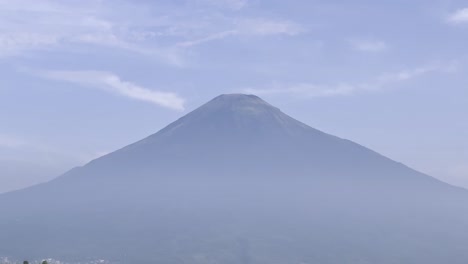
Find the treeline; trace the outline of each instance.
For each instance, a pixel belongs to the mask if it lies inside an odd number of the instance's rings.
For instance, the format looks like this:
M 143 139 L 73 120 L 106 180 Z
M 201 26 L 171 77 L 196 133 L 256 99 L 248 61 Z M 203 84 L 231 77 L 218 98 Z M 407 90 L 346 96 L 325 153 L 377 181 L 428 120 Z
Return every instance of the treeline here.
M 48 264 L 48 262 L 44 260 L 44 262 L 43 260 L 41 264 Z M 29 264 L 29 261 L 23 261 L 23 264 Z

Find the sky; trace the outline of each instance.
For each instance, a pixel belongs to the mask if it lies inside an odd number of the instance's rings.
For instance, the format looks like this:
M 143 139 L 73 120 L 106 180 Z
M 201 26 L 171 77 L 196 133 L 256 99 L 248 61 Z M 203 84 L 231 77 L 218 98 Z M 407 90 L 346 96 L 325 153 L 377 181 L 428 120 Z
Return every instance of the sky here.
M 0 193 L 51 179 L 70 169 L 150 135 L 219 94 L 230 93 L 256 94 L 298 120 L 325 132 L 354 141 L 413 168 L 452 184 L 468 188 L 468 2 L 456 0 L 373 1 L 369 0 L 292 0 L 288 1 L 272 0 L 74 0 L 66 1 L 44 0 L 0 0 Z

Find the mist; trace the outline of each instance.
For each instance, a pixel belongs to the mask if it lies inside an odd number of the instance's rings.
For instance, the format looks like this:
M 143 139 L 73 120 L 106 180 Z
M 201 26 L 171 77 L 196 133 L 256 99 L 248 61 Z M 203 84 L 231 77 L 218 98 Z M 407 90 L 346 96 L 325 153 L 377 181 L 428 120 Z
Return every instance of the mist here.
M 463 263 L 468 257 L 468 238 L 460 231 L 468 226 L 468 191 L 445 183 L 385 157 L 356 143 L 327 134 L 301 123 L 254 95 L 233 94 L 219 96 L 151 136 L 72 170 L 49 182 L 0 196 L 2 241 L 0 245 L 1 255 L 32 259 L 51 258 L 72 263 L 102 259 L 115 263 L 361 263 L 440 263 L 444 261 Z
M 0 0 L 0 264 L 417 264 L 468 264 L 468 122 L 467 55 L 468 5 L 463 0 L 395 1 L 225 0 L 131 1 Z

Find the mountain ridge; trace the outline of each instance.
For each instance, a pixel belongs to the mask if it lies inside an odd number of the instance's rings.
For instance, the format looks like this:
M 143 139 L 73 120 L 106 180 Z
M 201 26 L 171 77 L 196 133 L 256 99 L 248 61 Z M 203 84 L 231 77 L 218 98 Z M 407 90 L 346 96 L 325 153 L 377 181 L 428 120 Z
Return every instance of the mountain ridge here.
M 245 264 L 314 263 L 336 264 L 341 263 L 360 264 L 364 262 L 388 264 L 439 263 L 448 260 L 454 264 L 465 264 L 468 258 L 468 234 L 458 231 L 468 229 L 468 191 L 449 185 L 390 159 L 356 143 L 324 133 L 294 119 L 256 96 L 235 94 L 219 96 L 146 138 L 70 171 L 50 182 L 0 196 L 0 228 L 4 239 L 0 241 L 0 256 L 61 259 L 75 261 L 86 259 L 108 259 L 116 263 L 222 263 Z
M 178 130 L 189 130 L 192 134 L 195 129 L 186 127 L 195 125 L 197 129 L 202 129 L 201 136 L 206 137 L 201 143 L 206 144 L 206 139 L 215 141 L 218 144 L 227 138 L 216 141 L 215 135 L 209 134 L 207 137 L 203 133 L 218 133 L 218 131 L 225 131 L 229 132 L 228 139 L 234 134 L 240 133 L 239 130 L 246 129 L 248 133 L 249 137 L 236 141 L 240 146 L 244 146 L 266 138 L 265 126 L 269 130 L 281 130 L 280 136 L 287 136 L 293 138 L 301 136 L 303 134 L 311 132 L 316 136 L 320 136 L 322 140 L 330 140 L 338 142 L 343 145 L 347 145 L 358 148 L 361 152 L 365 152 L 378 158 L 386 160 L 413 172 L 429 178 L 433 181 L 438 182 L 450 187 L 459 189 L 465 191 L 460 187 L 451 185 L 440 180 L 415 170 L 402 163 L 389 158 L 379 153 L 359 144 L 344 138 L 337 137 L 311 127 L 283 113 L 280 109 L 273 106 L 263 100 L 259 97 L 254 95 L 234 94 L 223 94 L 216 97 L 205 104 L 183 116 L 155 133 L 148 136 L 143 139 L 119 149 L 113 152 L 98 158 L 82 166 L 74 168 L 63 175 L 74 175 L 78 171 L 82 170 L 108 159 L 144 147 L 153 148 L 152 144 L 159 144 L 163 143 L 163 147 L 168 147 L 164 142 L 167 137 L 179 137 L 175 141 L 181 145 L 179 142 L 182 141 L 177 133 Z M 263 122 L 267 120 L 270 125 L 259 127 L 254 121 L 247 122 L 248 125 L 254 127 L 243 126 L 247 123 L 237 124 L 238 119 L 253 119 L 253 121 L 261 120 Z M 221 117 L 226 117 L 226 112 L 230 113 L 239 118 L 235 119 L 228 119 L 232 116 L 228 115 L 227 121 L 217 115 L 221 112 Z M 286 124 L 293 128 L 283 128 Z M 183 132 L 181 137 L 188 137 Z M 252 131 L 259 134 L 252 135 Z M 256 107 L 261 109 L 255 112 Z M 223 151 L 219 149 L 216 151 Z

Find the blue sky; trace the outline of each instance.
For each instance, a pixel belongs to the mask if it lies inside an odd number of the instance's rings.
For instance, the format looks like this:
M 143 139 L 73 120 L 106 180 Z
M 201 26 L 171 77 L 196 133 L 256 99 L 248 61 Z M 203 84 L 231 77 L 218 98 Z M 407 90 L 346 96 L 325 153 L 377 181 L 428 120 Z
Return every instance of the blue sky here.
M 464 1 L 434 0 L 394 1 L 233 0 L 85 1 L 20 0 L 14 1 L 0 0 L 0 186 L 2 191 L 49 179 L 70 168 L 117 149 L 155 132 L 177 118 L 221 93 L 252 93 L 260 96 L 292 116 L 323 131 L 358 142 L 396 160 L 450 183 L 468 187 L 468 71 L 468 3 Z

